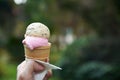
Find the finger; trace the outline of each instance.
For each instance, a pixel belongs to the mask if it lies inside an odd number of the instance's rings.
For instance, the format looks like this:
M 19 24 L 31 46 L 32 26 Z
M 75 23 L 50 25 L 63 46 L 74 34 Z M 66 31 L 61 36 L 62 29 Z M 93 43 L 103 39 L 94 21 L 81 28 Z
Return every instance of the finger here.
M 26 63 L 26 61 L 23 61 L 22 63 L 17 66 L 17 80 L 23 80 L 21 75 L 24 70 L 24 66 Z
M 23 70 L 25 63 L 26 65 L 26 61 L 23 61 L 22 63 L 17 66 L 17 71 L 22 71 L 22 68 Z
M 25 72 L 21 74 L 19 74 L 19 77 L 18 75 L 17 80 L 34 80 L 33 77 L 33 75 L 28 74 L 30 73 L 25 73 Z
M 52 75 L 52 71 L 50 69 L 45 76 L 43 80 L 48 80 Z
M 46 73 L 46 77 L 50 78 L 52 75 L 52 70 L 49 70 L 47 74 Z

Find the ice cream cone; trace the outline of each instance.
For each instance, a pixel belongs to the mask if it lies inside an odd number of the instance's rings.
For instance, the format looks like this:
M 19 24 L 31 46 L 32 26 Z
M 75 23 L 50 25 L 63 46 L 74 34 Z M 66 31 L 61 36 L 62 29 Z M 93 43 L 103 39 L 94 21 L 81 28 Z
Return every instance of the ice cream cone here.
M 48 46 L 41 46 L 37 48 L 33 49 L 35 50 L 31 50 L 25 45 L 24 44 L 25 56 L 26 58 L 31 59 L 39 60 L 44 61 L 49 60 L 50 51 L 51 43 L 49 43 Z

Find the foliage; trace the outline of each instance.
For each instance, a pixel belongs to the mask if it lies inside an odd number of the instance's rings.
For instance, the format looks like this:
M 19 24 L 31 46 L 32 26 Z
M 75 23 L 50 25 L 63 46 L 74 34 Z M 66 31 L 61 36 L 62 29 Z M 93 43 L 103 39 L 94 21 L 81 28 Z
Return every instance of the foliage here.
M 119 66 L 120 61 L 119 56 L 120 58 L 120 51 L 119 49 L 120 45 L 119 38 L 108 38 L 110 37 L 104 38 L 98 38 L 94 39 L 93 37 L 88 37 L 90 38 L 85 37 L 87 38 L 82 38 L 78 40 L 77 40 L 65 50 L 62 60 L 60 63 L 60 64 L 63 69 L 60 73 L 60 78 L 63 80 L 63 79 L 70 80 L 118 80 L 120 78 L 119 73 L 120 75 L 120 72 L 118 72 L 120 69 L 119 70 L 120 64 Z
M 9 64 L 2 64 L 1 67 L 4 71 L 4 72 L 1 77 L 0 80 L 16 80 L 16 69 L 17 65 L 8 63 Z M 8 68 L 8 66 L 9 66 L 9 67 Z
M 11 36 L 15 26 L 14 25 L 15 21 L 15 17 L 12 11 L 13 10 L 13 6 L 14 6 L 12 1 L 8 0 L 0 0 L 0 18 L 1 16 L 0 21 L 0 39 L 1 37 L 0 42 L 0 47 L 4 47 L 7 43 L 8 40 L 6 39 L 9 39 L 10 35 Z
M 9 40 L 8 44 L 7 45 L 7 50 L 11 53 L 12 59 L 12 63 L 13 61 L 16 62 L 17 60 L 18 63 L 24 60 L 24 48 L 22 42 L 22 38 L 11 37 Z
M 61 9 L 62 10 L 66 11 L 70 11 L 74 14 L 80 16 L 81 16 L 81 17 L 86 23 L 87 24 L 93 29 L 101 36 L 105 36 L 108 35 L 106 36 L 112 35 L 116 36 L 116 35 L 120 34 L 120 19 L 119 17 L 120 13 L 119 15 L 120 9 L 119 10 L 120 6 L 120 1 L 118 0 L 59 0 L 61 1 L 57 1 L 59 2 L 59 6 Z

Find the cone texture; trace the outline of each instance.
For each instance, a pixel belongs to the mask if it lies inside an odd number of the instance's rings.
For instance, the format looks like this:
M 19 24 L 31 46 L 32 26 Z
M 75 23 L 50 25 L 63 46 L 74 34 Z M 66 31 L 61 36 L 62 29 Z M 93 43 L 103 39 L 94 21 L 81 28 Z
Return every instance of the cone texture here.
M 26 58 L 31 59 L 35 59 L 39 60 L 44 61 L 48 59 L 49 59 L 50 51 L 51 44 L 50 42 L 48 46 L 43 46 L 33 49 L 35 50 L 30 50 L 30 49 L 25 46 L 27 45 L 24 45 L 25 55 Z

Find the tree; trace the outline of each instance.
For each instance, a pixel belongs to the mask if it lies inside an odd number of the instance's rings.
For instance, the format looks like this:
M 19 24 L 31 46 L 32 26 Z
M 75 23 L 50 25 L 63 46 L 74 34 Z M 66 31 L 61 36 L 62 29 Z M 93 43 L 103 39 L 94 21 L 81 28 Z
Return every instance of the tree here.
M 84 37 L 78 40 L 77 40 L 65 50 L 63 54 L 64 54 L 61 59 L 60 65 L 63 69 L 64 70 L 60 71 L 60 76 L 61 80 L 65 79 L 68 80 L 119 80 L 120 76 L 120 64 L 119 66 L 120 60 L 119 58 L 120 56 L 119 52 L 120 53 L 119 49 L 120 45 L 119 39 L 116 40 L 115 38 L 104 38 L 104 40 L 99 38 L 95 38 L 95 37 L 90 36 L 88 37 Z M 108 41 L 109 39 L 109 43 Z
M 1 0 L 0 3 L 0 39 L 1 37 L 0 42 L 0 46 L 3 47 L 7 42 L 10 36 L 11 36 L 15 26 L 14 27 L 15 23 L 15 16 L 13 12 L 13 10 L 14 6 L 13 1 L 7 0 Z

